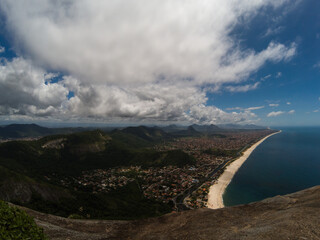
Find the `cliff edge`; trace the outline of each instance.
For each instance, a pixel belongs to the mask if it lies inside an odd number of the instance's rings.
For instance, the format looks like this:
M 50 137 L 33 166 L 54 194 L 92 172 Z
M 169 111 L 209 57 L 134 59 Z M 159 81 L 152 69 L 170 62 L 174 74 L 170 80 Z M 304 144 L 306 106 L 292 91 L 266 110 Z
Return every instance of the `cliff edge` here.
M 59 240 L 73 239 L 82 240 L 130 239 L 159 239 L 200 240 L 217 239 L 221 240 L 226 239 L 250 239 L 254 240 L 261 239 L 320 239 L 320 186 L 316 186 L 299 192 L 283 196 L 278 196 L 250 204 L 214 210 L 208 209 L 201 209 L 177 213 L 168 214 L 161 217 L 137 221 L 114 221 L 92 220 L 77 220 L 67 219 L 37 212 L 29 209 L 23 208 L 30 215 L 34 217 L 37 224 L 43 228 L 50 239 Z

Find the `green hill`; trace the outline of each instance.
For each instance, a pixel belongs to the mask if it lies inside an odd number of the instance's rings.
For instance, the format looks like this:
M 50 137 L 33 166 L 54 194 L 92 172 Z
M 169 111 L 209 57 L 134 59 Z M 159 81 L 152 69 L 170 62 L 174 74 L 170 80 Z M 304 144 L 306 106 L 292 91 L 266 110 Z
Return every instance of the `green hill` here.
M 107 193 L 92 193 L 63 187 L 59 181 L 65 177 L 79 176 L 84 171 L 99 169 L 106 169 L 123 166 L 160 167 L 170 165 L 178 166 L 191 165 L 195 163 L 194 159 L 186 153 L 180 150 L 158 152 L 150 148 L 144 148 L 142 143 L 139 148 L 129 147 L 128 143 L 134 138 L 149 142 L 141 137 L 131 133 L 121 132 L 121 138 L 119 138 L 119 132 L 107 134 L 98 130 L 85 132 L 64 135 L 57 135 L 49 136 L 33 141 L 13 141 L 0 144 L 0 198 L 41 211 L 62 216 L 80 216 L 84 218 L 129 219 L 157 216 L 170 211 L 170 207 L 166 204 L 145 198 L 138 182 L 131 182 L 123 187 Z M 154 131 L 152 136 L 161 138 L 162 131 Z
M 159 128 L 155 127 L 137 126 L 139 127 L 128 127 L 121 130 L 114 130 L 111 134 L 111 135 L 115 140 L 119 140 L 122 144 L 126 144 L 128 146 L 126 147 L 134 148 L 138 148 L 149 147 L 157 143 L 170 140 L 173 138 L 171 134 L 167 133 Z
M 42 136 L 54 133 L 51 129 L 39 126 L 35 124 L 11 124 L 11 125 L 0 127 L 0 137 L 5 138 L 14 138 L 33 137 Z

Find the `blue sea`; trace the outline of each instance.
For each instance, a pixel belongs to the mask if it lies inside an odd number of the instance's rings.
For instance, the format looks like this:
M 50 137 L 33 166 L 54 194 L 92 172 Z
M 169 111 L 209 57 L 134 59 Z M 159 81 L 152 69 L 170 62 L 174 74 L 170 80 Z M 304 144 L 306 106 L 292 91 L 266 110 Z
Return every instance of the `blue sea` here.
M 320 127 L 297 127 L 293 128 L 276 128 L 282 130 L 282 132 L 272 136 L 267 139 L 255 149 L 246 161 L 237 172 L 226 190 L 223 197 L 225 206 L 230 206 L 248 203 L 260 200 L 277 195 L 281 195 L 294 192 L 320 184 Z

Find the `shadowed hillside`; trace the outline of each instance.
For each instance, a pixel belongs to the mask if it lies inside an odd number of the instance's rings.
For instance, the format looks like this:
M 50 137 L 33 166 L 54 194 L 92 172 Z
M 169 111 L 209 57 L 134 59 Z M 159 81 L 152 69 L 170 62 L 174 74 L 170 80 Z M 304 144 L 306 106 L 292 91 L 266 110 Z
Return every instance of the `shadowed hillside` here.
M 44 228 L 46 234 L 53 240 L 59 240 L 66 239 L 75 240 L 122 239 L 142 239 L 146 240 L 151 239 L 164 239 L 168 240 L 175 239 L 195 240 L 210 239 L 228 240 L 233 239 L 259 240 L 290 239 L 320 239 L 320 221 L 319 217 L 320 213 L 320 185 L 303 191 L 283 196 L 278 196 L 254 203 L 215 210 L 205 208 L 178 213 L 168 214 L 161 217 L 138 221 L 102 221 L 94 220 L 90 221 L 82 220 L 73 220 L 40 213 L 27 209 L 26 210 L 31 216 L 35 217 L 36 223 L 40 226 Z
M 0 140 L 3 139 L 32 138 L 45 136 L 55 134 L 67 134 L 89 130 L 88 128 L 83 128 L 79 127 L 73 128 L 71 127 L 67 128 L 49 128 L 40 126 L 36 124 L 9 124 L 11 125 L 4 126 L 0 126 Z
M 99 130 L 69 134 L 64 134 L 48 136 L 32 141 L 11 141 L 0 144 L 0 199 L 26 206 L 41 211 L 62 216 L 76 216 L 82 218 L 121 219 L 134 219 L 161 215 L 171 211 L 171 206 L 162 202 L 146 198 L 143 193 L 139 182 L 135 180 L 123 186 L 106 193 L 105 192 L 97 193 L 93 190 L 79 189 L 74 185 L 64 186 L 66 179 L 74 179 L 74 177 L 82 176 L 84 171 L 99 169 L 107 169 L 125 166 L 160 167 L 172 165 L 180 167 L 195 162 L 194 158 L 181 150 L 157 151 L 146 147 L 160 139 L 166 138 L 166 133 L 161 130 L 141 127 L 107 134 Z M 130 145 L 132 141 L 139 143 L 139 147 Z

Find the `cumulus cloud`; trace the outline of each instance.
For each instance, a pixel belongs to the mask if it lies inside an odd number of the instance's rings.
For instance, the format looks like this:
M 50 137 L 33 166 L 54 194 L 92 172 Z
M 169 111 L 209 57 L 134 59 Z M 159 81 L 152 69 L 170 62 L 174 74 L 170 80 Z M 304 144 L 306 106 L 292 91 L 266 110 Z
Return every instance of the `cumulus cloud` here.
M 291 102 L 288 102 L 285 104 L 290 105 L 291 105 Z
M 191 107 L 190 112 L 187 116 L 191 122 L 208 124 L 212 124 L 217 123 L 215 124 L 230 123 L 235 123 L 254 122 L 255 118 L 258 116 L 250 111 L 246 111 L 238 113 L 237 112 L 227 113 L 218 108 L 214 106 L 197 105 L 199 106 L 195 106 Z
M 207 100 L 204 86 L 236 92 L 244 92 L 255 89 L 259 86 L 259 82 L 252 84 L 245 84 L 249 76 L 257 71 L 267 62 L 288 61 L 296 54 L 296 43 L 286 45 L 272 41 L 260 52 L 240 47 L 240 43 L 230 35 L 235 26 L 249 22 L 253 16 L 266 7 L 277 8 L 291 1 L 287 0 L 217 1 L 174 1 L 168 0 L 154 1 L 144 0 L 126 1 L 122 0 L 114 1 L 65 0 L 61 1 L 43 0 L 18 1 L 2 0 L 0 6 L 6 19 L 6 29 L 14 40 L 16 52 L 33 62 L 38 68 L 30 67 L 32 74 L 25 72 L 27 79 L 15 72 L 19 76 L 16 91 L 20 91 L 22 96 L 3 106 L 7 110 L 41 115 L 52 114 L 58 111 L 64 116 L 88 118 L 141 120 L 145 119 L 170 120 L 215 123 L 226 121 L 232 122 L 249 121 L 257 116 L 249 111 L 238 113 L 227 113 L 216 107 L 206 105 Z M 65 73 L 63 80 L 54 84 L 45 84 L 43 68 Z M 3 65 L 2 72 L 4 89 L 10 89 L 10 74 L 5 73 L 14 62 Z M 74 92 L 74 97 L 65 99 L 69 91 Z M 19 58 L 13 61 L 28 62 Z
M 287 113 L 290 114 L 294 114 L 295 112 L 295 110 L 291 110 Z
M 1 46 L 0 47 L 0 54 L 5 52 L 5 47 Z
M 270 107 L 278 107 L 280 105 L 278 104 L 269 104 Z
M 56 108 L 61 108 L 62 102 L 67 100 L 68 91 L 62 84 L 56 83 L 51 84 L 50 79 L 51 75 L 47 75 L 43 69 L 35 67 L 31 62 L 20 58 L 16 58 L 11 61 L 3 61 L 0 66 L 0 115 L 12 115 L 16 114 L 21 115 L 36 115 L 40 116 L 51 115 L 56 112 Z
M 274 111 L 269 113 L 268 112 L 267 117 L 275 117 L 283 114 L 286 112 L 280 111 Z
M 289 59 L 295 54 L 296 44 L 288 46 L 279 43 L 271 42 L 267 48 L 257 53 L 250 49 L 243 51 L 236 47 L 236 42 L 228 34 L 241 18 L 253 13 L 263 6 L 270 5 L 276 7 L 287 1 L 247 1 L 235 4 L 231 1 L 191 1 L 187 3 L 183 1 L 124 1 L 67 1 L 33 0 L 26 2 L 3 0 L 2 6 L 8 19 L 8 26 L 17 37 L 18 47 L 25 51 L 39 63 L 43 63 L 59 71 L 63 70 L 85 81 L 116 84 L 133 84 L 160 81 L 165 82 L 192 79 L 192 84 L 240 82 L 257 70 L 267 61 L 276 62 Z

